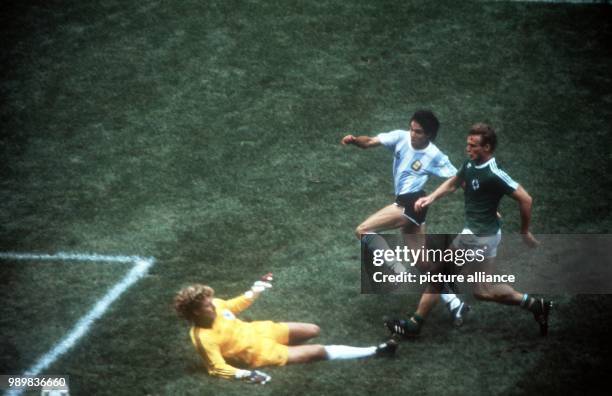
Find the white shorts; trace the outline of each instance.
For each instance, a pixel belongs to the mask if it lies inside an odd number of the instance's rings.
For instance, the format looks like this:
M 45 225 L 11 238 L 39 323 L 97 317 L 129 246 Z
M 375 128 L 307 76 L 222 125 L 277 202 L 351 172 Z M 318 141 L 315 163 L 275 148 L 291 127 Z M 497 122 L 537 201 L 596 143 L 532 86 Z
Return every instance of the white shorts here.
M 452 246 L 457 249 L 467 249 L 476 250 L 480 249 L 484 251 L 484 258 L 494 258 L 497 254 L 497 248 L 501 240 L 501 229 L 498 230 L 497 234 L 484 236 L 475 235 L 471 230 L 466 228 L 452 241 Z

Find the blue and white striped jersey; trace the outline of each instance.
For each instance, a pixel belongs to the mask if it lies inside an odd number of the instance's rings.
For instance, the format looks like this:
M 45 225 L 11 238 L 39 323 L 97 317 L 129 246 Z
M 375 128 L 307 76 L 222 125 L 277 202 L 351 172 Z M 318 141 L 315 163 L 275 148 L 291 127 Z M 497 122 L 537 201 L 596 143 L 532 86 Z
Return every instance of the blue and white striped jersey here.
M 410 135 L 410 131 L 400 130 L 395 130 L 390 132 L 377 135 L 378 138 L 383 145 L 389 149 L 394 151 L 393 174 L 395 190 L 396 195 L 415 192 L 422 190 L 430 175 L 446 178 L 454 176 L 457 170 L 450 162 L 447 156 L 443 153 L 431 142 L 426 148 L 419 150 L 414 149 L 411 144 Z

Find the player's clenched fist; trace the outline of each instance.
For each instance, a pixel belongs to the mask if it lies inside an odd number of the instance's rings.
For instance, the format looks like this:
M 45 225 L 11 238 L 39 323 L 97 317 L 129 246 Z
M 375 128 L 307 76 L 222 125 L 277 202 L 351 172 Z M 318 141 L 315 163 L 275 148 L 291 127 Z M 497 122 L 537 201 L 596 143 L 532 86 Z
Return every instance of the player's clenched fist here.
M 264 275 L 259 279 L 262 281 L 267 282 L 271 282 L 273 279 L 273 274 L 272 272 L 268 272 L 268 273 Z
M 424 208 L 430 205 L 433 201 L 433 199 L 429 196 L 419 198 L 415 203 L 414 206 L 414 211 L 419 212 Z
M 346 136 L 342 138 L 341 143 L 343 145 L 348 145 L 354 143 L 356 140 L 355 136 L 351 135 L 346 135 Z

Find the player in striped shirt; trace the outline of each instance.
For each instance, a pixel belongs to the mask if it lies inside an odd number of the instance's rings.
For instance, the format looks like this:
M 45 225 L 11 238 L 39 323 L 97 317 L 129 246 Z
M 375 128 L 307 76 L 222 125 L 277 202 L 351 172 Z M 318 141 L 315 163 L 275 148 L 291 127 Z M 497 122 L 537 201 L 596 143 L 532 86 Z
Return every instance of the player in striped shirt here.
M 453 192 L 460 186 L 464 186 L 465 212 L 465 225 L 462 233 L 457 236 L 452 244 L 455 249 L 480 249 L 484 251 L 485 261 L 479 265 L 481 269 L 491 270 L 497 253 L 497 248 L 501 240 L 501 227 L 497 211 L 500 200 L 504 195 L 508 195 L 518 202 L 521 221 L 521 236 L 528 247 L 536 247 L 539 243 L 529 230 L 531 215 L 532 199 L 525 189 L 498 167 L 493 154 L 497 144 L 497 138 L 494 129 L 484 123 L 477 123 L 472 126 L 468 134 L 466 151 L 469 157 L 455 176 L 451 177 L 428 196 L 418 199 L 415 205 L 415 211 L 422 211 L 439 199 Z M 474 287 L 474 296 L 481 300 L 519 306 L 531 312 L 539 325 L 541 334 L 546 335 L 548 331 L 548 317 L 553 303 L 542 298 L 537 299 L 525 293 L 520 293 L 507 284 L 476 283 Z M 425 314 L 414 315 L 407 321 L 402 320 L 388 321 L 387 325 L 391 331 L 403 335 L 417 335 L 426 315 L 434 304 L 425 293 L 420 300 L 418 311 Z
M 382 145 L 393 152 L 393 176 L 395 192 L 395 202 L 381 209 L 369 217 L 356 228 L 355 233 L 358 239 L 363 239 L 371 250 L 380 248 L 389 249 L 382 239 L 375 234 L 381 231 L 400 228 L 407 246 L 413 249 L 419 249 L 425 246 L 425 227 L 426 209 L 416 212 L 413 207 L 416 200 L 426 195 L 423 188 L 430 176 L 448 178 L 456 175 L 456 170 L 447 157 L 434 143 L 439 127 L 439 121 L 430 110 L 417 110 L 411 118 L 409 131 L 399 130 L 379 134 L 375 137 L 347 135 L 340 141 L 344 145 L 354 145 L 366 149 Z M 460 326 L 469 307 L 448 289 L 440 296 L 448 307 L 454 324 Z M 400 263 L 388 263 L 397 274 L 406 271 L 405 267 Z M 424 263 L 417 263 L 417 267 L 422 271 L 427 269 L 423 267 Z

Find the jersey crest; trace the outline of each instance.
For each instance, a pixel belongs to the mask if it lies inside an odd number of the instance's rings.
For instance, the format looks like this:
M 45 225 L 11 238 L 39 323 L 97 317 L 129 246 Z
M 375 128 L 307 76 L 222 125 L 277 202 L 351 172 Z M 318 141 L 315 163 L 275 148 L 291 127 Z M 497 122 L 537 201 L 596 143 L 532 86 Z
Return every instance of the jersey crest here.
M 479 183 L 478 179 L 473 179 L 471 183 L 473 190 L 478 190 L 480 186 L 479 187 Z
M 222 314 L 224 318 L 228 319 L 229 320 L 234 320 L 235 318 L 235 316 L 231 311 L 227 310 L 223 310 Z
M 412 163 L 411 168 L 415 171 L 419 171 L 421 169 L 422 165 L 422 163 L 418 160 L 417 160 Z

